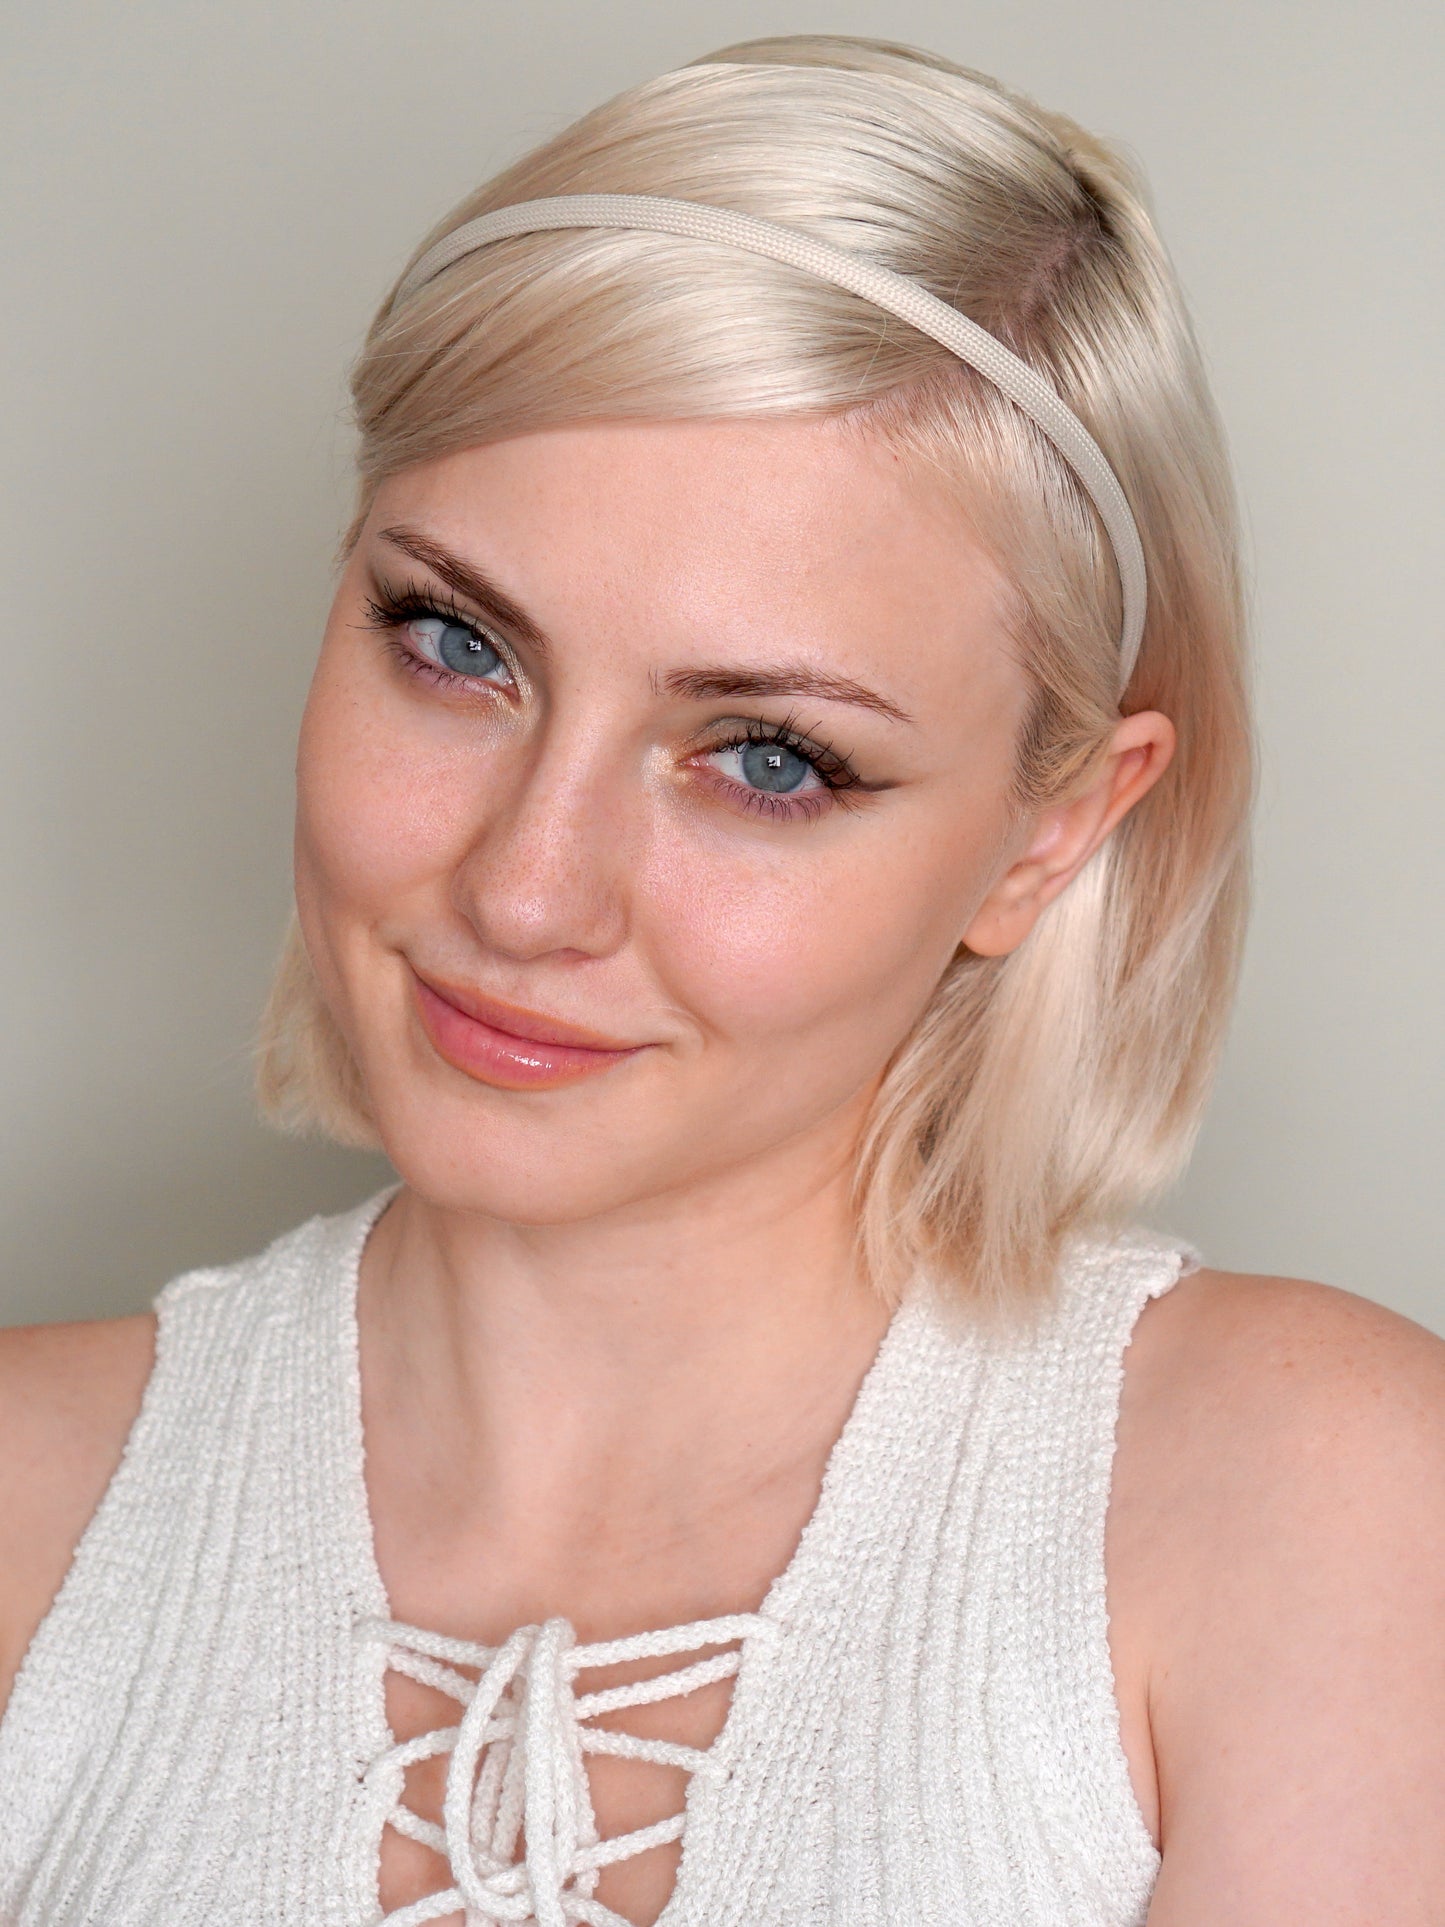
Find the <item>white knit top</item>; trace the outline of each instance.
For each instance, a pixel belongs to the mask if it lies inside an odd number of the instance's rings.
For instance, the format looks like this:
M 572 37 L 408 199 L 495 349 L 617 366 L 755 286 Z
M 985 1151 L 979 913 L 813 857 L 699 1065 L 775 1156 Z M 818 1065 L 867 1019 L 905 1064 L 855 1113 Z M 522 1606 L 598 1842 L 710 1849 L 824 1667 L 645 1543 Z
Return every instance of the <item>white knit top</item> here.
M 248 1262 L 181 1276 L 159 1295 L 158 1357 L 122 1458 L 24 1661 L 0 1729 L 0 1919 L 21 1927 L 407 1927 L 454 1913 L 473 1926 L 617 1922 L 593 1897 L 601 1862 L 681 1834 L 681 1869 L 658 1927 L 1130 1927 L 1143 1921 L 1159 1863 L 1132 1794 L 1113 1691 L 1105 1613 L 1104 1524 L 1124 1349 L 1142 1304 L 1200 1262 L 1193 1246 L 1144 1230 L 1072 1242 L 1046 1319 L 1010 1335 L 981 1335 L 916 1288 L 892 1320 L 829 1460 L 817 1508 L 758 1612 L 585 1648 L 560 1617 L 487 1650 L 393 1623 L 376 1564 L 363 1477 L 355 1298 L 359 1253 L 385 1193 L 351 1213 L 308 1222 Z M 585 1752 L 626 1750 L 626 1736 L 587 1723 L 605 1710 L 731 1673 L 736 1673 L 726 1722 L 711 1749 L 670 1749 L 691 1773 L 683 1815 L 621 1842 L 598 1841 L 586 1792 Z M 441 1849 L 453 1883 L 430 1900 L 384 1916 L 376 1887 L 379 1843 L 388 1819 Z M 459 1703 L 456 1725 L 398 1747 L 385 1719 L 388 1666 L 440 1686 Z M 431 1828 L 401 1805 L 403 1768 L 422 1751 L 449 1754 L 445 1825 Z M 676 1671 L 621 1696 L 573 1691 L 580 1667 L 646 1654 L 672 1654 Z

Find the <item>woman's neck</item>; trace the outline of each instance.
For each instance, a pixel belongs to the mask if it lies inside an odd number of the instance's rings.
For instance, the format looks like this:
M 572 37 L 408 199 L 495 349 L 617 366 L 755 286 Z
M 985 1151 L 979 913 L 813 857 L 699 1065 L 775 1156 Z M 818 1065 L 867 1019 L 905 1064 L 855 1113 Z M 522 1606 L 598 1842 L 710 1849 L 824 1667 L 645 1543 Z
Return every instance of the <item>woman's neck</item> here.
M 363 1261 L 360 1306 L 368 1474 L 382 1571 L 394 1593 L 427 1572 L 443 1594 L 477 1564 L 510 1574 L 498 1620 L 578 1612 L 607 1637 L 630 1610 L 654 1618 L 674 1591 L 683 1617 L 742 1608 L 748 1598 L 726 1596 L 732 1574 L 749 1594 L 785 1562 L 815 1496 L 824 1461 L 887 1324 L 887 1312 L 856 1271 L 845 1158 L 799 1147 L 725 1178 L 582 1224 L 524 1227 L 431 1205 L 405 1188 L 374 1230 Z M 581 1574 L 619 1574 L 622 1596 L 600 1596 Z

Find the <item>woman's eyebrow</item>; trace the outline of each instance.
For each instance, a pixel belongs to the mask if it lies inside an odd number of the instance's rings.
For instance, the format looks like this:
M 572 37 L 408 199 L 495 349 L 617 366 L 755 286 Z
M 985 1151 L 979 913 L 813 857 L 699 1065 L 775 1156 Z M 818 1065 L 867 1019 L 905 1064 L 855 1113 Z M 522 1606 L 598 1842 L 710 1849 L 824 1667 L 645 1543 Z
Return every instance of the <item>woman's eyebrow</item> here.
M 707 667 L 669 672 L 660 683 L 669 693 L 693 700 L 781 695 L 800 695 L 867 708 L 895 721 L 911 726 L 913 719 L 894 702 L 852 679 L 820 672 L 803 663 L 784 663 L 753 667 Z
M 466 561 L 419 532 L 402 524 L 379 531 L 380 538 L 432 571 L 456 593 L 508 627 L 539 656 L 545 657 L 549 651 L 547 639 L 531 618 L 475 564 Z
M 804 663 L 781 663 L 763 666 L 711 666 L 669 672 L 658 684 L 667 692 L 691 700 L 782 695 L 797 695 L 868 708 L 894 721 L 911 726 L 912 718 L 891 700 L 852 679 L 821 672 Z M 420 532 L 403 524 L 380 530 L 380 538 L 432 571 L 453 591 L 507 626 L 542 658 L 549 653 L 548 640 L 529 615 L 475 564 L 468 562 Z

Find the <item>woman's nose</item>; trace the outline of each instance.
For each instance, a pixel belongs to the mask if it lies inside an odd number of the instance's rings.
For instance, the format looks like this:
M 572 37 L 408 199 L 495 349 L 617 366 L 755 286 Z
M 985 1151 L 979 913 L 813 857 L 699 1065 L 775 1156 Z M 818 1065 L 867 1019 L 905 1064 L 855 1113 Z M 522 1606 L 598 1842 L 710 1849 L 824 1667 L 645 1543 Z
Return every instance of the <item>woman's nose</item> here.
M 608 955 L 622 943 L 627 925 L 626 889 L 628 832 L 625 779 L 601 749 L 570 745 L 559 738 L 531 746 L 515 766 L 495 773 L 498 788 L 483 798 L 474 835 L 452 879 L 452 900 L 488 949 L 524 961 L 568 951 L 587 956 Z

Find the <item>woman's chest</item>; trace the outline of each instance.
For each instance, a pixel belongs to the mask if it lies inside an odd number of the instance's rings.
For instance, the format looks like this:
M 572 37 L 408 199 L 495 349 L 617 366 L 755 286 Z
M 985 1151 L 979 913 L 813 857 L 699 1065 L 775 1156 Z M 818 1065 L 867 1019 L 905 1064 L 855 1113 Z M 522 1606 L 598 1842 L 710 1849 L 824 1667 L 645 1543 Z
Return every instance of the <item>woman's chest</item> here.
M 384 1914 L 398 1913 L 458 1885 L 455 1863 L 463 1858 L 498 1903 L 511 1898 L 516 1870 L 541 1861 L 556 1868 L 558 1895 L 587 1900 L 636 1927 L 652 1927 L 675 1892 L 692 1779 L 706 1764 L 728 1715 L 733 1677 L 709 1678 L 680 1693 L 666 1692 L 680 1671 L 667 1657 L 583 1670 L 519 1671 L 488 1722 L 490 1736 L 474 1759 L 451 1739 L 445 1750 L 411 1760 L 404 1768 L 399 1804 L 434 1832 L 408 1833 L 393 1815 L 382 1831 L 378 1849 L 378 1891 Z M 387 1724 L 402 1745 L 440 1730 L 459 1737 L 464 1708 L 453 1696 L 393 1670 L 386 1683 Z M 466 1777 L 467 1839 L 461 1854 L 447 1837 L 448 1793 L 455 1810 L 459 1777 Z M 532 1695 L 555 1695 L 555 1716 L 544 1724 Z M 658 1693 L 658 1698 L 617 1706 L 629 1688 Z M 736 1641 L 701 1649 L 704 1655 L 736 1658 Z M 539 1765 L 549 1769 L 551 1799 L 538 1800 Z M 465 1915 L 459 1910 L 441 1919 L 460 1927 Z M 483 1669 L 466 1670 L 478 1684 Z

